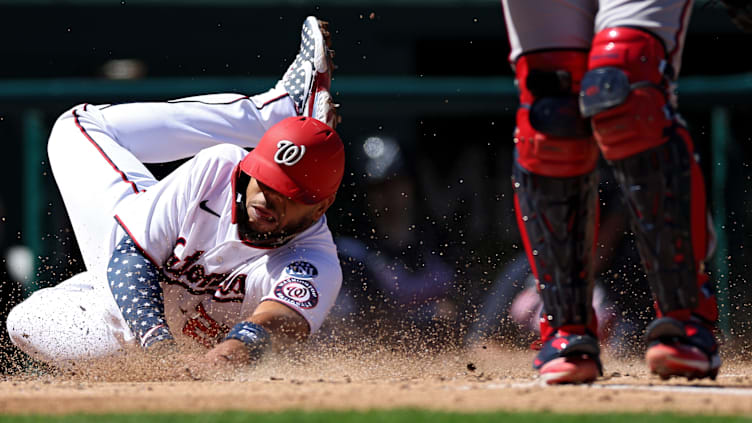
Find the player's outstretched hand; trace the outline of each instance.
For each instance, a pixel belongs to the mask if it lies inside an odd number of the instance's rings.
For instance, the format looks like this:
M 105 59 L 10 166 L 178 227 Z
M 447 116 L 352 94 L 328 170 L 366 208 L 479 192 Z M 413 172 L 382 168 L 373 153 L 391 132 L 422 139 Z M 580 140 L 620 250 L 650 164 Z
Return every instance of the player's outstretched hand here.
M 207 352 L 204 356 L 202 360 L 206 365 L 219 368 L 234 367 L 243 367 L 248 366 L 250 358 L 247 346 L 242 341 L 234 339 L 228 339 L 218 344 Z
M 240 341 L 232 339 L 221 342 L 204 354 L 199 356 L 193 356 L 186 359 L 184 369 L 185 375 L 194 380 L 201 380 L 212 379 L 222 374 L 247 367 L 250 359 L 247 347 Z

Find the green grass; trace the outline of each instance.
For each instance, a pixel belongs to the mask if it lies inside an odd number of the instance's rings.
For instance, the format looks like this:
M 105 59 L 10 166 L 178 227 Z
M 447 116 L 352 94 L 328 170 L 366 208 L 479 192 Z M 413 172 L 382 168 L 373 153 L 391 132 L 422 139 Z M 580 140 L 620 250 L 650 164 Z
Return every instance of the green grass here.
M 280 423 L 284 422 L 309 423 L 444 423 L 452 422 L 473 423 L 487 422 L 520 423 L 713 423 L 752 422 L 751 417 L 716 416 L 689 416 L 663 413 L 659 414 L 584 414 L 580 415 L 544 413 L 511 413 L 501 412 L 479 413 L 449 413 L 415 410 L 389 410 L 391 411 L 345 412 L 311 412 L 295 411 L 272 413 L 256 413 L 234 412 L 196 414 L 140 414 L 118 415 L 87 415 L 45 416 L 34 415 L 24 416 L 0 416 L 0 422 L 55 422 L 98 423 L 102 422 L 129 423 L 149 423 L 153 422 L 166 423 Z

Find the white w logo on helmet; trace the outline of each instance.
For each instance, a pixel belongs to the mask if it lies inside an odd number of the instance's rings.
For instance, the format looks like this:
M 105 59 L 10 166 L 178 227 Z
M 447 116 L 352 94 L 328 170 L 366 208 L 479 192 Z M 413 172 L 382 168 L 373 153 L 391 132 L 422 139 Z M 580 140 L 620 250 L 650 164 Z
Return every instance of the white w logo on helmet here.
M 283 164 L 288 166 L 292 166 L 301 160 L 306 151 L 305 146 L 299 146 L 288 140 L 282 140 L 277 143 L 278 149 L 274 157 L 274 161 L 279 164 Z

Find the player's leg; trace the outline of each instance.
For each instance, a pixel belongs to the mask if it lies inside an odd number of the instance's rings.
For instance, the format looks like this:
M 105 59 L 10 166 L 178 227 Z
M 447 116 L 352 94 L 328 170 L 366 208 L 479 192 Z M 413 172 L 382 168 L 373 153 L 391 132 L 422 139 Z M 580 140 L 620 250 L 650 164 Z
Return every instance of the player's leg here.
M 514 138 L 516 149 L 513 178 L 518 224 L 543 304 L 541 327 L 541 349 L 534 361 L 534 366 L 548 383 L 579 383 L 594 380 L 601 371 L 595 318 L 592 309 L 592 253 L 597 223 L 596 166 L 599 151 L 592 138 L 588 122 L 579 115 L 577 100 L 581 79 L 586 70 L 587 50 L 592 30 L 595 2 L 540 2 L 504 1 L 503 5 L 512 49 L 511 59 L 514 65 L 521 102 L 516 117 L 517 127 Z
M 509 43 L 511 48 L 509 61 L 513 63 L 523 53 L 534 51 L 566 49 L 588 51 L 593 34 L 593 25 L 598 5 L 598 0 L 567 0 L 554 2 L 543 0 L 502 0 L 502 4 Z
M 48 153 L 51 169 L 65 206 L 87 269 L 91 271 L 104 268 L 108 262 L 114 246 L 117 225 L 113 217 L 115 207 L 123 201 L 154 184 L 156 180 L 141 162 L 113 139 L 112 135 L 93 122 L 98 122 L 101 118 L 100 110 L 82 104 L 62 114 L 53 127 L 48 142 Z
M 117 229 L 113 210 L 120 203 L 156 182 L 147 169 L 131 154 L 112 139 L 110 135 L 90 124 L 97 112 L 84 105 L 72 109 L 62 115 L 54 125 L 48 143 L 48 152 L 51 168 L 68 213 L 87 271 L 54 287 L 40 290 L 11 310 L 7 324 L 12 341 L 22 350 L 44 361 L 61 361 L 90 358 L 114 353 L 133 337 L 120 316 L 106 282 L 105 267 L 110 258 Z
M 105 285 L 92 282 L 93 272 L 83 272 L 56 286 L 37 291 L 11 311 L 7 320 L 9 334 L 14 344 L 26 353 L 37 359 L 60 365 L 64 365 L 70 362 L 118 354 L 133 340 L 133 336 Z
M 707 253 L 708 237 L 705 194 L 702 175 L 694 156 L 692 141 L 675 110 L 672 94 L 691 6 L 691 1 L 661 1 L 603 2 L 598 21 L 601 26 L 594 39 L 589 61 L 589 70 L 582 82 L 581 107 L 584 114 L 591 117 L 595 137 L 605 157 L 610 163 L 626 197 L 637 244 L 656 303 L 658 319 L 649 326 L 647 359 L 652 371 L 662 376 L 715 377 L 720 366 L 717 344 L 712 333 L 717 317 L 716 301 L 703 264 Z
M 293 116 L 311 116 L 334 127 L 339 119 L 329 91 L 333 66 L 333 52 L 328 46 L 331 42 L 326 23 L 309 16 L 302 25 L 300 50 L 282 77 L 270 91 L 250 97 L 238 94 L 215 94 L 190 97 L 166 102 L 134 103 L 100 106 L 102 117 L 101 125 L 117 129 L 117 141 L 141 161 L 145 163 L 155 163 L 168 162 L 193 156 L 201 150 L 222 143 L 230 143 L 246 148 L 254 148 L 266 131 L 282 119 Z
M 334 66 L 333 62 L 334 52 L 331 48 L 331 36 L 328 29 L 328 23 L 310 16 L 304 21 L 301 32 L 301 42 L 299 51 L 293 62 L 274 89 L 284 89 L 294 104 L 297 115 L 313 117 L 335 128 L 339 119 L 330 94 L 331 78 Z

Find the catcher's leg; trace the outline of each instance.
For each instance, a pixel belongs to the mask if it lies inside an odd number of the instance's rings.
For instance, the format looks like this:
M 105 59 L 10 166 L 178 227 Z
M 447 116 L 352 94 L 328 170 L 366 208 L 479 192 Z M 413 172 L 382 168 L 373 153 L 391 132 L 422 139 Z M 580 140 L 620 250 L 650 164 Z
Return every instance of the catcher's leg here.
M 533 364 L 548 383 L 578 383 L 594 380 L 600 372 L 599 349 L 596 337 L 596 323 L 592 309 L 593 276 L 591 271 L 592 251 L 597 223 L 596 174 L 598 151 L 592 139 L 587 121 L 580 117 L 576 97 L 586 64 L 586 53 L 581 51 L 560 50 L 521 55 L 515 64 L 521 104 L 517 114 L 517 128 L 515 133 L 516 153 L 513 175 L 519 229 L 543 302 L 541 333 L 543 345 Z
M 662 43 L 650 33 L 632 28 L 607 28 L 596 35 L 590 55 L 589 70 L 582 82 L 581 106 L 584 116 L 591 116 L 594 135 L 605 157 L 612 166 L 626 198 L 638 247 L 656 303 L 659 318 L 648 327 L 648 365 L 662 376 L 715 377 L 719 367 L 718 348 L 711 331 L 717 318 L 717 308 L 711 285 L 704 271 L 703 261 L 707 254 L 708 236 L 704 186 L 700 169 L 694 157 L 692 143 L 687 132 L 674 112 L 668 96 L 672 75 Z
M 27 299 L 12 309 L 7 320 L 8 332 L 13 343 L 23 351 L 37 359 L 59 365 L 65 365 L 76 361 L 103 357 L 117 354 L 129 345 L 136 345 L 133 341 L 134 337 L 121 315 L 111 295 L 104 284 L 91 283 L 94 276 L 92 272 L 83 272 L 54 287 L 42 289 L 34 293 Z

